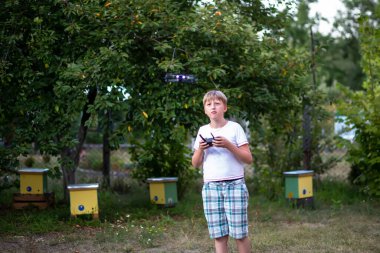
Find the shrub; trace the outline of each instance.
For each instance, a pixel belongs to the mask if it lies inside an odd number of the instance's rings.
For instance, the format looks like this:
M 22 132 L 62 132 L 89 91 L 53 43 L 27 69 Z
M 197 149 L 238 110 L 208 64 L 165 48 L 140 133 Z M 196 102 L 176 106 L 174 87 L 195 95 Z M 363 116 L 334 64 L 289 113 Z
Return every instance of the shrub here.
M 94 170 L 99 171 L 101 171 L 103 166 L 102 155 L 102 154 L 101 150 L 94 149 L 90 149 L 88 150 L 87 150 L 80 161 L 79 165 L 81 168 Z
M 36 162 L 34 157 L 30 156 L 26 158 L 24 162 L 25 166 L 31 168 L 29 167 L 33 167 L 35 163 Z
M 50 163 L 51 159 L 51 156 L 50 155 L 46 155 L 46 154 L 42 156 L 42 159 L 45 164 Z
M 198 171 L 190 168 L 190 151 L 184 142 L 186 139 L 186 132 L 184 128 L 179 127 L 172 130 L 170 138 L 165 138 L 159 134 L 152 136 L 143 143 L 138 140 L 134 140 L 133 148 L 131 148 L 131 160 L 135 163 L 135 167 L 132 171 L 133 177 L 143 181 L 151 177 L 178 177 L 178 190 L 179 196 L 182 196 L 188 186 L 194 182 Z
M 367 79 L 363 84 L 363 90 L 354 92 L 344 87 L 340 87 L 346 96 L 344 101 L 339 104 L 339 109 L 342 115 L 347 116 L 347 122 L 355 131 L 355 138 L 353 143 L 348 143 L 348 160 L 351 162 L 353 171 L 350 175 L 354 183 L 360 186 L 362 191 L 373 196 L 380 196 L 380 122 L 379 118 L 380 104 L 380 77 L 378 74 L 380 71 L 380 55 L 379 57 L 380 47 L 378 40 L 380 37 L 380 32 L 369 22 L 365 18 L 361 18 L 360 22 L 361 44 L 361 48 L 363 56 L 362 61 L 363 70 L 368 75 Z

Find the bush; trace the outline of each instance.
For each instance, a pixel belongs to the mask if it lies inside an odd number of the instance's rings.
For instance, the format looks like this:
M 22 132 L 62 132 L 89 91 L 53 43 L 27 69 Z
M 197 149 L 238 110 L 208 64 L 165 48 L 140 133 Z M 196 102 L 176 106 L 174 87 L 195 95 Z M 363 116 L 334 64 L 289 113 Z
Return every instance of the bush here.
M 82 156 L 79 165 L 80 168 L 93 170 L 98 171 L 102 171 L 103 165 L 102 149 L 88 149 L 82 153 Z M 119 151 L 113 151 L 111 154 L 111 169 L 114 171 L 122 171 L 126 169 L 126 164 L 127 164 L 129 160 L 129 156 L 126 152 L 118 150 Z
M 178 195 L 182 197 L 187 187 L 193 183 L 198 174 L 196 169 L 190 168 L 190 149 L 185 145 L 184 140 L 186 140 L 186 131 L 182 128 L 176 128 L 169 134 L 171 134 L 170 138 L 165 138 L 162 136 L 156 135 L 148 139 L 143 143 L 139 140 L 134 140 L 133 147 L 131 150 L 131 160 L 135 163 L 135 167 L 132 171 L 133 177 L 145 182 L 147 178 L 154 177 L 178 177 Z
M 253 184 L 253 192 L 257 192 L 261 195 L 265 196 L 267 199 L 272 200 L 278 199 L 278 198 L 283 196 L 283 191 L 284 179 L 281 172 L 282 171 L 270 169 L 265 167 L 259 167 L 255 169 L 253 180 L 248 180 L 247 184 Z
M 45 164 L 46 164 L 50 163 L 51 159 L 51 156 L 50 155 L 46 155 L 46 154 L 42 156 L 42 159 Z
M 355 129 L 355 138 L 353 143 L 345 142 L 348 149 L 348 161 L 352 164 L 351 169 L 350 178 L 351 182 L 360 186 L 362 191 L 369 195 L 380 196 L 380 158 L 379 154 L 380 144 L 380 124 L 378 112 L 380 107 L 380 85 L 371 90 L 368 84 L 365 85 L 366 91 L 353 92 L 346 88 L 341 87 L 341 90 L 345 93 L 347 101 L 342 101 L 339 108 L 343 115 L 346 115 L 348 124 L 352 126 L 352 129 Z
M 116 192 L 119 193 L 127 193 L 131 190 L 131 186 L 128 181 L 128 178 L 126 177 L 116 177 L 111 183 L 111 189 Z
M 103 164 L 102 158 L 102 154 L 101 150 L 95 149 L 88 149 L 83 152 L 79 163 L 79 167 L 85 169 L 100 171 L 102 170 Z
M 380 196 L 380 122 L 379 118 L 380 104 L 380 77 L 378 73 L 380 73 L 380 45 L 378 41 L 380 37 L 380 32 L 364 15 L 359 19 L 360 27 L 360 44 L 362 56 L 362 62 L 363 70 L 367 77 L 362 86 L 363 90 L 354 92 L 345 87 L 340 87 L 346 96 L 346 100 L 340 102 L 339 109 L 343 115 L 347 116 L 347 123 L 352 126 L 355 131 L 355 142 L 348 145 L 348 158 L 352 165 L 353 170 L 350 176 L 356 176 L 353 181 L 360 186 L 362 191 L 371 196 Z M 379 13 L 377 13 L 377 18 L 379 17 Z
M 31 168 L 29 167 L 33 167 L 35 163 L 36 162 L 34 157 L 30 156 L 26 158 L 24 162 L 25 166 Z

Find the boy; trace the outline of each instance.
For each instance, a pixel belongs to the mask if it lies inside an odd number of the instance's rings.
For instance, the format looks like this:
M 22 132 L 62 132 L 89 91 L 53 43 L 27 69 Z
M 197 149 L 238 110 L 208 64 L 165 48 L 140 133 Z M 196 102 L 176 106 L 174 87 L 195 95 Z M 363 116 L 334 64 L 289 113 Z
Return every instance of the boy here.
M 227 252 L 228 238 L 230 236 L 236 239 L 237 248 L 240 253 L 246 253 L 250 252 L 250 242 L 248 238 L 248 217 L 247 213 L 248 201 L 248 193 L 244 179 L 244 164 L 248 164 L 252 163 L 252 157 L 246 136 L 242 128 L 238 123 L 226 120 L 223 115 L 227 110 L 227 98 L 221 91 L 213 90 L 206 93 L 203 99 L 204 110 L 205 114 L 209 117 L 210 123 L 201 127 L 200 128 L 194 144 L 194 153 L 192 157 L 192 165 L 197 168 L 203 166 L 203 174 L 204 184 L 202 190 L 203 205 L 210 235 L 214 240 L 216 252 L 221 253 Z

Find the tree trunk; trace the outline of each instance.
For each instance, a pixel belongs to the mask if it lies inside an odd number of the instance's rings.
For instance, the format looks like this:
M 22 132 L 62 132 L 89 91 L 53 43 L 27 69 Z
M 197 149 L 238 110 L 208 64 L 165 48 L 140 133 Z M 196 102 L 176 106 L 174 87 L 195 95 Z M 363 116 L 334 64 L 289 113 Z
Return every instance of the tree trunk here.
M 69 202 L 69 196 L 67 186 L 71 184 L 75 184 L 76 181 L 75 176 L 76 167 L 74 163 L 73 164 L 75 155 L 74 153 L 74 149 L 69 148 L 65 148 L 67 149 L 61 151 L 61 157 L 62 161 L 61 164 L 61 168 L 63 176 L 63 183 L 64 191 L 63 189 L 64 195 L 64 202 L 67 203 Z
M 61 156 L 62 162 L 61 167 L 63 175 L 64 199 L 65 202 L 68 203 L 69 197 L 67 186 L 70 184 L 75 184 L 76 180 L 75 173 L 80 161 L 80 154 L 83 147 L 84 142 L 86 138 L 88 128 L 86 124 L 91 115 L 88 111 L 88 107 L 93 104 L 97 95 L 97 87 L 91 87 L 87 95 L 87 102 L 83 108 L 82 113 L 81 121 L 77 136 L 78 144 L 73 148 L 68 147 L 61 151 Z
M 312 152 L 312 122 L 313 106 L 307 98 L 306 102 L 304 99 L 303 125 L 304 134 L 303 137 L 303 149 L 304 157 L 303 162 L 304 166 L 303 166 L 305 170 L 311 170 Z M 311 59 L 312 82 L 313 93 L 316 89 L 316 81 L 315 58 L 315 48 L 314 37 L 312 27 L 310 27 L 311 49 Z
M 303 162 L 303 167 L 306 171 L 311 169 L 311 163 L 312 155 L 311 148 L 312 150 L 311 144 L 312 144 L 311 123 L 311 106 L 306 104 L 304 107 L 303 118 L 303 131 L 304 129 L 303 138 L 303 151 L 304 155 Z
M 111 112 L 107 111 L 106 116 L 104 128 L 103 139 L 103 187 L 108 188 L 110 187 L 110 160 L 111 150 L 110 152 L 109 134 L 110 128 L 109 130 L 110 118 L 110 113 Z
M 82 116 L 80 126 L 78 132 L 77 139 L 78 137 L 78 143 L 76 147 L 76 151 L 74 161 L 75 165 L 78 166 L 80 158 L 80 154 L 87 134 L 88 128 L 86 125 L 86 123 L 89 119 L 91 115 L 88 111 L 89 106 L 94 104 L 96 96 L 97 96 L 97 88 L 95 87 L 91 87 L 87 95 L 87 102 L 84 106 L 82 112 Z

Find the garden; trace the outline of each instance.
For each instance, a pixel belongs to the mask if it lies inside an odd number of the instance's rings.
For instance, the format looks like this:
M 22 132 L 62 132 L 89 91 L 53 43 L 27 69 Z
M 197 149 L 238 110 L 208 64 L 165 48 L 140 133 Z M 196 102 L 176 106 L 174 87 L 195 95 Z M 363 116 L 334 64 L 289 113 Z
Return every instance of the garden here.
M 199 127 L 209 123 L 202 102 L 203 95 L 210 90 L 221 90 L 229 98 L 225 117 L 240 124 L 246 134 L 254 163 L 245 166 L 245 179 L 249 192 L 249 235 L 253 252 L 380 252 L 380 67 L 379 19 L 380 7 L 378 1 L 341 1 L 348 9 L 336 15 L 331 33 L 323 34 L 317 29 L 324 18 L 310 15 L 310 1 L 286 1 L 227 0 L 205 1 L 149 0 L 76 0 L 22 1 L 4 0 L 0 13 L 0 252 L 214 252 L 214 243 L 209 237 L 202 204 L 202 169 L 192 167 L 193 146 Z M 150 190 L 152 178 L 176 178 L 170 192 L 176 196 L 163 204 L 152 198 Z M 288 176 L 301 171 L 306 171 L 310 196 L 300 197 L 289 191 Z M 88 201 L 78 206 L 79 213 L 74 213 L 70 205 L 79 199 Z M 37 191 L 24 182 L 35 181 L 41 182 Z M 234 240 L 228 242 L 229 252 L 237 252 Z M 70 195 L 77 189 L 92 192 L 76 196 Z M 88 213 L 86 205 L 96 203 Z

